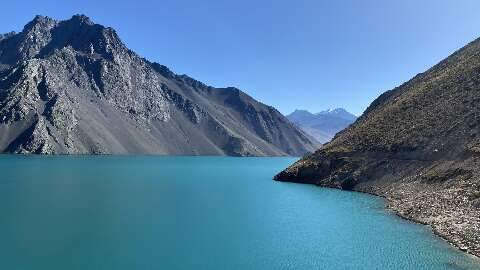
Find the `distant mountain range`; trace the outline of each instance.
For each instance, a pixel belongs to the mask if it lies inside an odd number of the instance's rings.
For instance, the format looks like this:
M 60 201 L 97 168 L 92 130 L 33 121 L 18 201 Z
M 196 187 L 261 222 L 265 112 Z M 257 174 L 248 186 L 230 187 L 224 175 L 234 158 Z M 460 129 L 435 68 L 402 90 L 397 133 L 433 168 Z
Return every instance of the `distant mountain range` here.
M 296 156 L 314 151 L 320 144 L 296 127 L 274 108 L 258 102 L 240 90 L 232 87 L 224 88 L 215 88 L 184 75 L 177 75 L 164 66 L 142 58 L 125 46 L 113 29 L 94 23 L 87 16 L 77 15 L 68 20 L 60 21 L 38 15 L 19 32 L 0 35 L 0 152 L 15 153 L 60 154 L 150 154 L 260 156 L 292 155 Z
M 288 119 L 294 123 L 304 131 L 312 136 L 321 143 L 325 143 L 331 140 L 336 133 L 344 129 L 354 122 L 358 118 L 341 107 L 336 109 L 333 109 L 322 111 L 318 113 L 312 113 L 306 110 L 296 110 L 287 116 Z

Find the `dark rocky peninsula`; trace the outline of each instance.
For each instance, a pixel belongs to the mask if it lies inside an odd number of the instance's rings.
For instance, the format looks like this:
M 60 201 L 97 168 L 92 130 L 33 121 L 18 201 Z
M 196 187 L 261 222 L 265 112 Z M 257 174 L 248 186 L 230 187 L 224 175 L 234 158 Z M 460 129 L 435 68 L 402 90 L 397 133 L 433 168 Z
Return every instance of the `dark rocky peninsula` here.
M 389 207 L 402 217 L 431 226 L 435 233 L 443 237 L 459 248 L 480 257 L 480 40 L 476 40 L 425 72 L 416 76 L 404 84 L 379 96 L 355 123 L 335 136 L 332 141 L 313 154 L 306 156 L 276 176 L 276 180 L 313 184 L 328 187 L 365 192 L 385 197 Z

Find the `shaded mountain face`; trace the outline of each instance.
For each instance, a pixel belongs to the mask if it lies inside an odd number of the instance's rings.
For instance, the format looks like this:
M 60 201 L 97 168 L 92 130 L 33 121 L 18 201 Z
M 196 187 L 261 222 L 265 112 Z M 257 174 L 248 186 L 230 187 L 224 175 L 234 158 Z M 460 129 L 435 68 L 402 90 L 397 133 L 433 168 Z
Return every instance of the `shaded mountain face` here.
M 275 177 L 277 180 L 307 183 L 350 190 L 357 190 L 385 196 L 388 200 L 390 206 L 402 216 L 432 225 L 435 231 L 463 249 L 480 256 L 480 77 L 480 40 L 476 40 L 441 62 L 426 72 L 418 75 L 403 85 L 383 94 L 372 103 L 366 111 L 353 125 L 341 132 L 328 144 L 313 154 L 305 157 Z
M 38 16 L 19 33 L 11 33 L 0 36 L 0 151 L 12 153 L 77 154 L 100 153 L 127 154 L 230 155 L 240 156 L 299 155 L 316 150 L 317 143 L 307 135 L 294 126 L 274 108 L 260 103 L 236 88 L 216 88 L 208 86 L 185 75 L 176 75 L 165 66 L 145 60 L 127 48 L 121 41 L 113 29 L 93 23 L 88 17 L 77 15 L 66 21 L 57 21 L 47 17 Z
M 321 143 L 326 143 L 332 139 L 335 135 L 335 134 L 344 129 L 354 122 L 358 118 L 341 107 L 336 109 L 323 111 L 315 114 L 305 110 L 296 110 L 286 117 L 308 134 L 312 136 Z

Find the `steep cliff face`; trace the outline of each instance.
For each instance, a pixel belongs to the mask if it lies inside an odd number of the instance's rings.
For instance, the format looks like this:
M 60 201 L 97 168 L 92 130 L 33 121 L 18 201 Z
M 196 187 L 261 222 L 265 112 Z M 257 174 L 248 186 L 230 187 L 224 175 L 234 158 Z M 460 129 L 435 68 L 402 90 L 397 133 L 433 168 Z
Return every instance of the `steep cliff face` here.
M 480 84 L 480 40 L 476 40 L 424 73 L 418 75 L 407 83 L 380 96 L 353 125 L 341 132 L 328 144 L 314 153 L 305 157 L 276 176 L 277 180 L 317 184 L 323 186 L 362 191 L 384 196 L 389 200 L 389 205 L 404 217 L 432 225 L 435 231 L 460 247 L 476 255 L 480 255 Z
M 165 66 L 145 60 L 127 48 L 121 41 L 114 30 L 94 23 L 87 16 L 77 15 L 66 21 L 57 21 L 47 17 L 38 16 L 19 33 L 11 33 L 0 36 L 0 151 L 15 153 L 67 154 L 106 153 L 121 154 L 132 153 L 198 155 L 237 155 L 241 156 L 290 155 L 299 155 L 316 150 L 317 143 L 295 127 L 275 109 L 258 102 L 236 88 L 216 88 L 208 86 L 185 75 L 176 75 Z

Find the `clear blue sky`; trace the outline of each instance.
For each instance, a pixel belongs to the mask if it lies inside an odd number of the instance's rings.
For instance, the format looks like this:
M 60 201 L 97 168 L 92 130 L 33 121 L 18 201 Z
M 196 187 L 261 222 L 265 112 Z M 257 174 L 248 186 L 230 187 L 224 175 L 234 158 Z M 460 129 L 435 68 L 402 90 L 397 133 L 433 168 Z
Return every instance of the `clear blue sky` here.
M 226 0 L 100 1 L 85 0 L 63 1 L 44 0 L 40 1 L 24 0 L 2 2 L 2 15 L 0 19 L 0 32 L 18 31 L 37 14 L 45 15 L 58 19 L 65 19 L 76 13 L 85 14 L 98 23 L 114 27 L 128 46 L 144 57 L 168 66 L 177 73 L 185 73 L 214 86 L 236 86 L 263 102 L 276 107 L 283 113 L 288 113 L 297 108 L 307 109 L 315 112 L 332 107 L 343 107 L 359 115 L 379 94 L 398 85 L 425 70 L 467 43 L 480 36 L 480 1 L 476 0 L 311 0 L 286 1 L 282 0 L 244 0 L 230 1 Z

